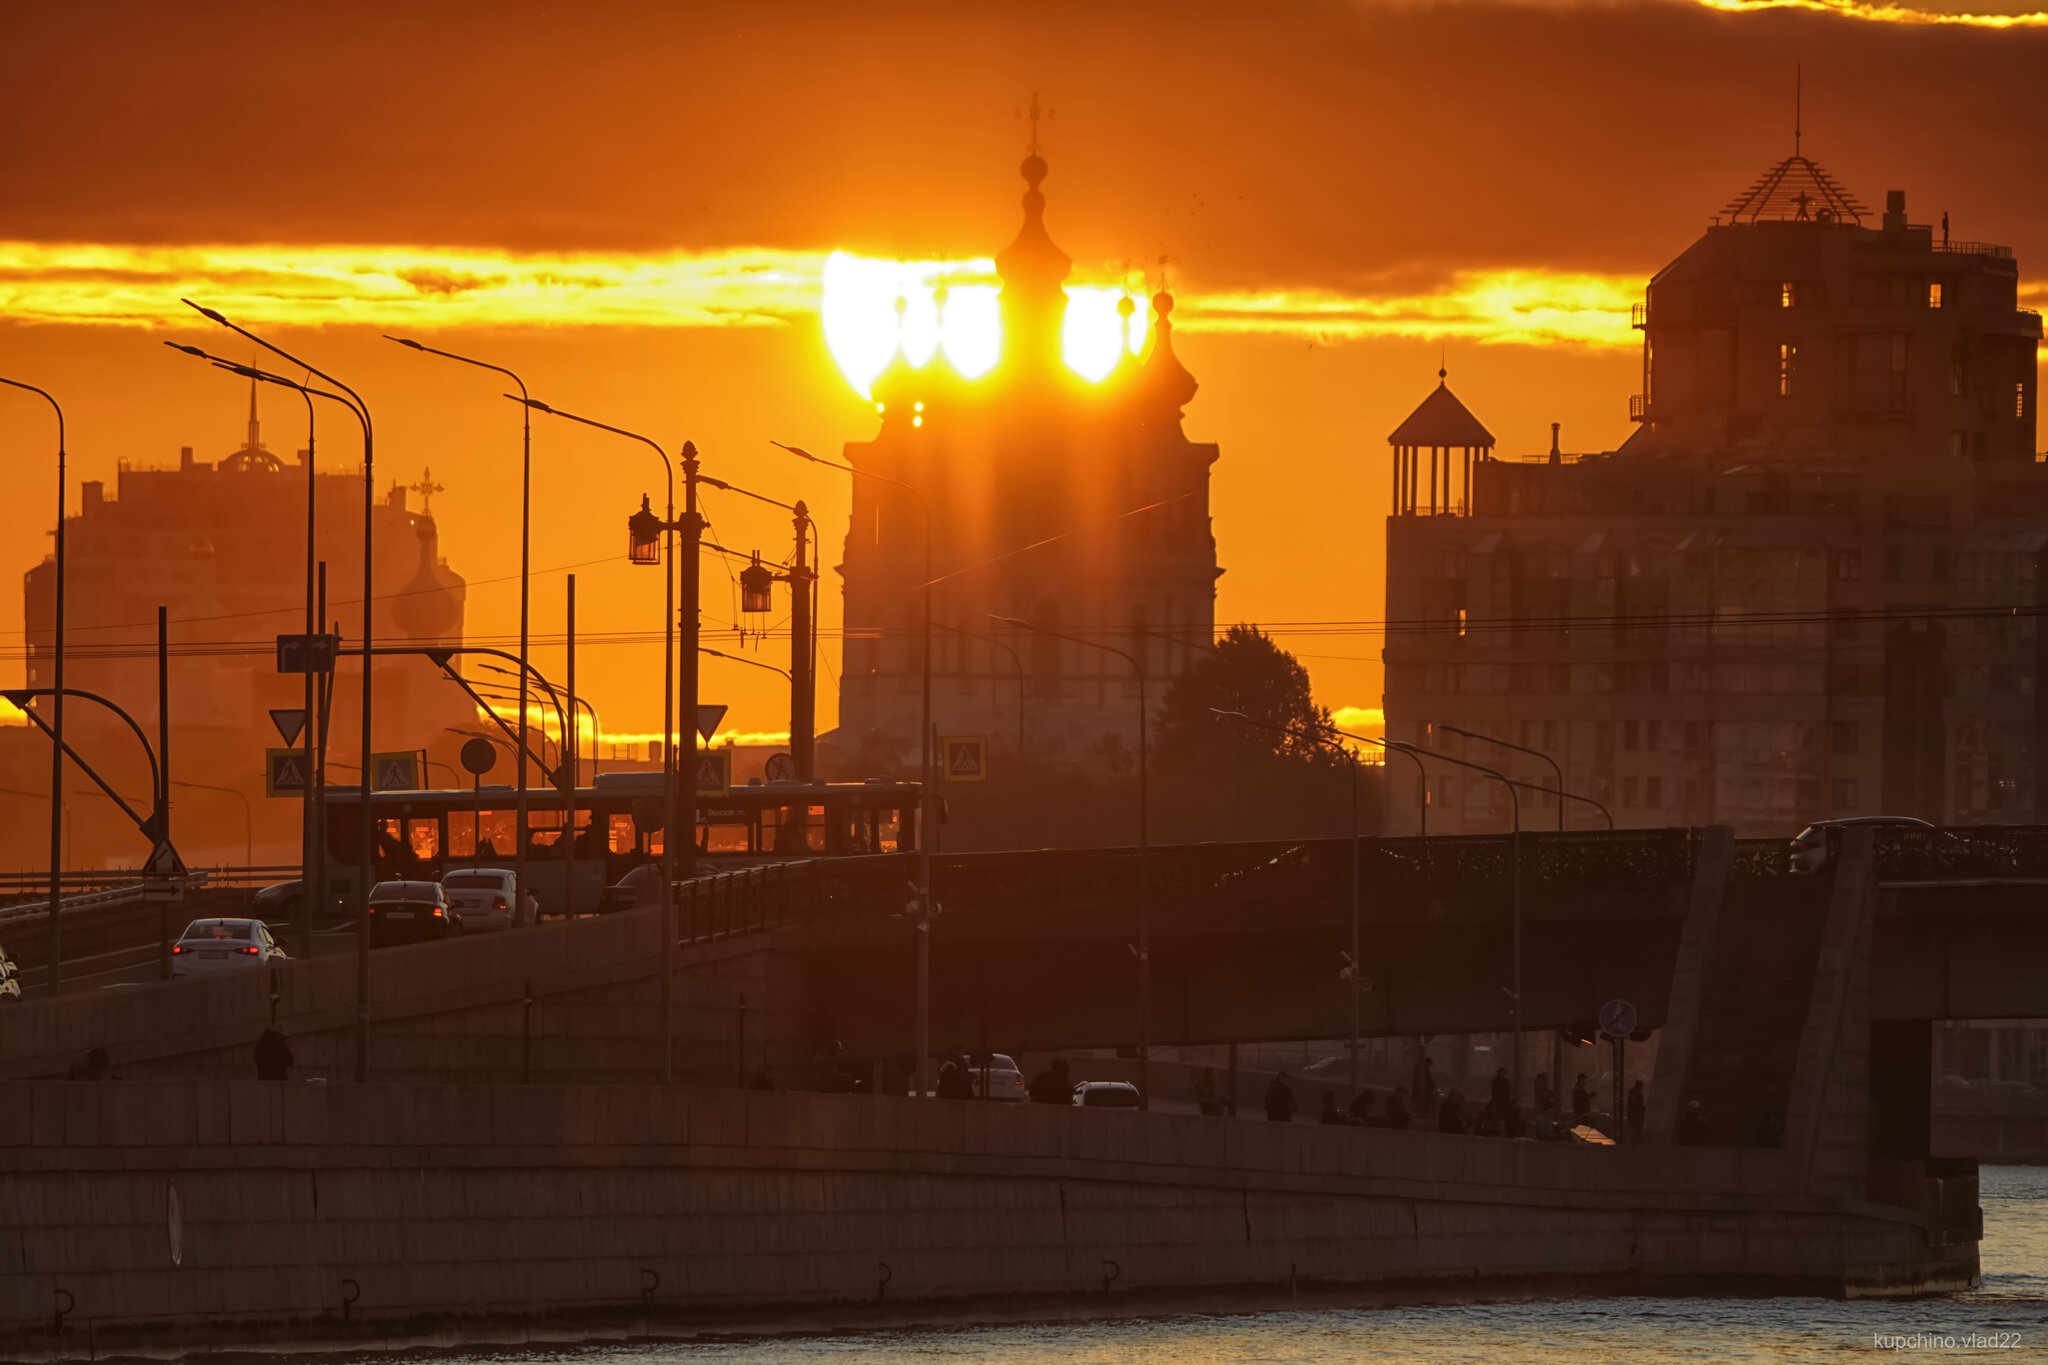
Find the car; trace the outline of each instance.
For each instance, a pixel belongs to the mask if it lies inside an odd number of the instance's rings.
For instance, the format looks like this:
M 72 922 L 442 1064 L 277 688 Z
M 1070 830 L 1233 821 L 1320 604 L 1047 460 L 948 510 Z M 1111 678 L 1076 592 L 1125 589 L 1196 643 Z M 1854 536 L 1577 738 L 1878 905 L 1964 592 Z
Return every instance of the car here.
M 972 1088 L 977 1098 L 1015 1102 L 1023 1102 L 1028 1098 L 1026 1082 L 1013 1058 L 1004 1054 L 987 1054 L 985 1063 L 969 1067 Z
M 1072 1103 L 1077 1107 L 1129 1109 L 1142 1108 L 1142 1097 L 1137 1085 L 1123 1081 L 1084 1081 L 1075 1084 Z
M 8 957 L 4 947 L 0 947 L 0 1001 L 17 1001 L 21 999 L 21 988 L 16 964 Z
M 1828 831 L 1863 825 L 1913 828 L 1931 830 L 1938 828 L 1927 821 L 1915 817 L 1878 815 L 1817 821 L 1809 825 L 1793 838 L 1790 845 L 1790 871 L 1799 874 L 1816 874 L 1824 868 L 1830 858 Z
M 188 925 L 171 949 L 171 972 L 174 977 L 223 975 L 258 969 L 287 959 L 287 954 L 277 945 L 265 922 L 259 919 L 213 918 L 196 920 Z
M 439 882 L 413 880 L 379 882 L 373 887 L 369 901 L 371 946 L 381 946 L 444 938 L 460 929 L 461 917 L 451 909 L 446 893 Z
M 513 907 L 516 874 L 510 869 L 474 867 L 448 871 L 442 878 L 440 884 L 463 932 L 506 929 L 532 924 L 538 915 L 539 899 L 528 888 L 517 911 Z
M 301 878 L 260 888 L 255 894 L 253 907 L 262 917 L 286 922 L 296 919 L 303 898 L 305 883 Z M 338 896 L 321 912 L 323 918 L 348 917 L 352 912 L 351 908 Z
M 631 869 L 616 883 L 603 891 L 599 907 L 600 913 L 609 913 L 637 908 L 642 905 L 652 905 L 661 883 L 662 867 L 660 861 L 650 861 Z

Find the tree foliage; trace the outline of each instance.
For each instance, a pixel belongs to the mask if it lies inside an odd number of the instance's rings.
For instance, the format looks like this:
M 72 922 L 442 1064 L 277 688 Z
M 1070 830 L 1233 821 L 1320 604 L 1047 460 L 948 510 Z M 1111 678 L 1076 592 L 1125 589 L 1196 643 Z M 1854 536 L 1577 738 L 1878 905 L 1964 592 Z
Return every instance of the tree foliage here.
M 1259 753 L 1324 762 L 1330 752 L 1319 740 L 1331 724 L 1328 710 L 1313 703 L 1308 669 L 1252 624 L 1230 626 L 1211 653 L 1201 654 L 1169 687 L 1156 713 L 1156 735 L 1160 763 L 1170 766 L 1183 761 L 1207 762 L 1227 755 L 1246 756 Z M 1214 711 L 1239 712 L 1254 724 L 1215 715 Z

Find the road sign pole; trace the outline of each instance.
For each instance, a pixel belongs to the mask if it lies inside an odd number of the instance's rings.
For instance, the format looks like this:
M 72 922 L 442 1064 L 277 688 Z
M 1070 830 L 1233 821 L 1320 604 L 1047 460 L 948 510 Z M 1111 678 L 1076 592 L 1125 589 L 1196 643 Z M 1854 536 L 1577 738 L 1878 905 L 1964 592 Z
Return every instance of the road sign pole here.
M 167 607 L 160 604 L 157 609 L 157 632 L 159 711 L 159 791 L 155 793 L 157 836 L 167 843 L 170 837 L 170 746 L 167 623 Z M 169 980 L 170 974 L 169 906 L 167 902 L 158 902 L 159 979 Z

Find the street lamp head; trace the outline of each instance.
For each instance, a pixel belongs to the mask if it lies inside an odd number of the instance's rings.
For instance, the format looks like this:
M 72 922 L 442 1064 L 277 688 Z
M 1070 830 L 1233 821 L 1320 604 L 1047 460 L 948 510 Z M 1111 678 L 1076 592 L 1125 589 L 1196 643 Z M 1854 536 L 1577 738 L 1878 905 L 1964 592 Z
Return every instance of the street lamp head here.
M 817 462 L 818 458 L 804 448 L 771 439 L 769 443 L 778 447 L 798 457 L 811 462 Z
M 213 359 L 210 355 L 202 349 L 195 346 L 178 343 L 166 340 L 163 344 L 173 349 L 191 356 L 204 359 Z
M 989 619 L 998 623 L 1026 630 L 1032 629 L 1029 623 L 1018 618 L 1004 616 L 991 613 Z
M 386 339 L 416 351 L 423 351 L 427 348 L 414 339 L 395 337 L 385 334 Z
M 757 550 L 753 555 L 752 563 L 739 574 L 741 593 L 741 608 L 743 613 L 764 614 L 772 610 L 772 586 L 775 575 L 761 563 L 760 555 Z
M 1468 738 L 1476 739 L 1481 737 L 1468 730 L 1452 724 L 1439 722 L 1437 728 L 1446 732 Z
M 550 406 L 541 400 L 507 393 L 502 396 L 535 410 L 554 415 L 555 410 Z
M 216 310 L 198 304 L 187 298 L 181 298 L 181 302 L 193 308 L 203 316 L 214 322 L 224 325 L 230 325 L 224 315 Z
M 711 476 L 700 475 L 697 478 L 697 483 L 725 491 L 733 491 L 731 485 L 724 481 Z
M 657 565 L 661 563 L 662 555 L 660 537 L 663 528 L 661 519 L 651 512 L 650 495 L 643 494 L 642 507 L 629 518 L 629 562 L 641 565 Z

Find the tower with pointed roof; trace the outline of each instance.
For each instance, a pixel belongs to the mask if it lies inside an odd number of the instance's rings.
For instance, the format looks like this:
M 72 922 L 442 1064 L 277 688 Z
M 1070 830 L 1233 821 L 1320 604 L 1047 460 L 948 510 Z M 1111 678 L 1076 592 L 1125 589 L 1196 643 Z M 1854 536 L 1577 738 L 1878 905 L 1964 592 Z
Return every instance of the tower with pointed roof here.
M 1020 229 L 997 256 L 1002 357 L 989 373 L 965 379 L 940 350 L 920 368 L 899 349 L 872 387 L 878 431 L 844 448 L 849 463 L 916 488 L 930 510 L 934 585 L 934 715 L 948 733 L 987 733 L 997 751 L 1073 761 L 1111 774 L 1133 769 L 1138 737 L 1137 686 L 1130 667 L 1111 655 L 993 622 L 1008 617 L 1113 646 L 1142 664 L 1152 697 L 1214 639 L 1216 552 L 1208 517 L 1209 471 L 1219 449 L 1185 436 L 1181 418 L 1198 385 L 1174 350 L 1172 297 L 1163 278 L 1150 303 L 1150 344 L 1141 359 L 1124 352 L 1106 376 L 1092 383 L 1067 366 L 1062 350 L 1073 261 L 1049 233 L 1044 187 L 1051 171 L 1035 140 L 1019 169 L 1025 182 Z M 839 729 L 824 740 L 847 773 L 901 770 L 916 759 L 921 671 L 919 608 L 925 558 L 920 500 L 881 480 L 855 479 L 843 563 L 846 635 Z M 1141 302 L 1127 295 L 1118 308 L 1127 328 L 1139 326 Z

